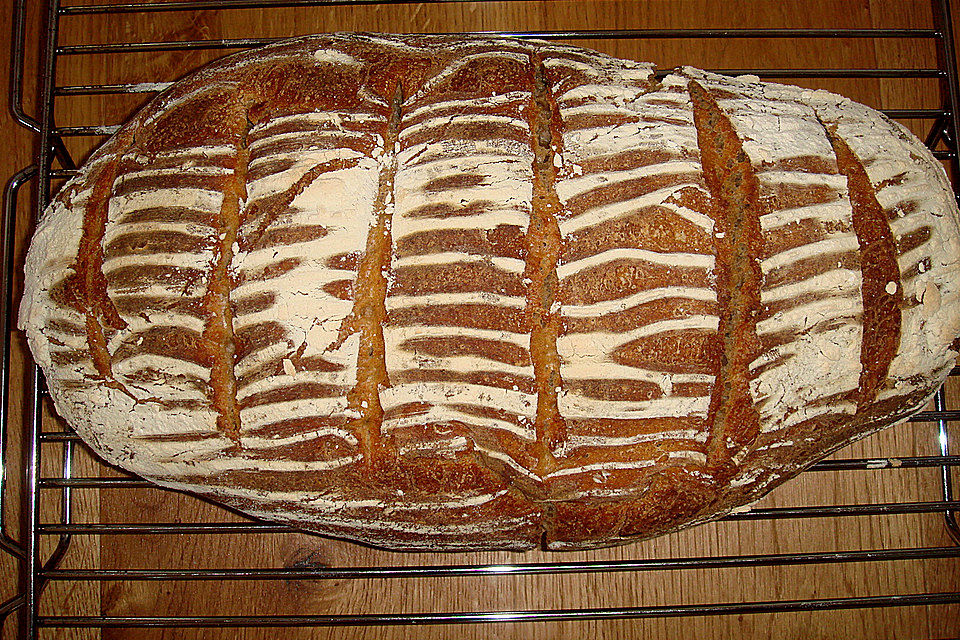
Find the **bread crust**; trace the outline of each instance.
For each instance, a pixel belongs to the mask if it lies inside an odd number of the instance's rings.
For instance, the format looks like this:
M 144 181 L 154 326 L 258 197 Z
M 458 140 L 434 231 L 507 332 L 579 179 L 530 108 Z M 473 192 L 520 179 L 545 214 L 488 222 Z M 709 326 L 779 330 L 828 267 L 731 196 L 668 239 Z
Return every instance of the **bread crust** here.
M 923 406 L 954 365 L 960 322 L 960 214 L 943 169 L 918 140 L 878 112 L 836 95 L 682 68 L 657 82 L 653 67 L 567 46 L 505 39 L 343 34 L 300 38 L 224 58 L 169 88 L 96 151 L 45 211 L 29 249 L 20 322 L 61 416 L 107 461 L 168 487 L 187 490 L 252 515 L 355 541 L 394 549 L 585 549 L 652 537 L 722 515 L 754 501 L 825 454 L 904 419 Z

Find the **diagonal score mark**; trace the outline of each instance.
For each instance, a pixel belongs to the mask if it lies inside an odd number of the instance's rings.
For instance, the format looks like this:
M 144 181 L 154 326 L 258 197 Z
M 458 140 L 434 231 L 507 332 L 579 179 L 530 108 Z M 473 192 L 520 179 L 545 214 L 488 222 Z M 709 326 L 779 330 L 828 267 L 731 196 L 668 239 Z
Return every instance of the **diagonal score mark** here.
M 695 80 L 689 80 L 688 89 L 692 103 L 705 181 L 711 196 L 711 206 L 715 227 L 716 276 L 719 314 L 719 351 L 716 355 L 716 379 L 711 395 L 707 419 L 708 430 L 707 455 L 708 466 L 721 478 L 732 472 L 732 460 L 737 453 L 756 439 L 760 432 L 759 415 L 749 389 L 749 366 L 761 352 L 756 326 L 762 278 L 758 257 L 764 252 L 760 222 L 762 207 L 759 198 L 759 187 L 755 172 L 729 119 L 721 110 L 715 98 Z

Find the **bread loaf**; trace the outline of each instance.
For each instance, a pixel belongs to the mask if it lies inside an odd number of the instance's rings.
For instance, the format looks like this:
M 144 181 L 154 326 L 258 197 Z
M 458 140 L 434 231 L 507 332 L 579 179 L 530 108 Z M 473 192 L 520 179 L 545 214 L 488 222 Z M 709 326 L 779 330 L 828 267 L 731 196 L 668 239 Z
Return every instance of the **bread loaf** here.
M 302 38 L 223 58 L 162 93 L 97 151 L 47 208 L 29 250 L 20 320 L 60 415 L 107 461 L 165 486 L 186 490 L 253 515 L 382 547 L 406 549 L 577 549 L 622 543 L 711 519 L 751 501 L 843 444 L 905 419 L 925 403 L 954 365 L 960 328 L 959 213 L 944 170 L 917 139 L 876 111 L 829 93 L 681 69 L 657 81 L 653 67 L 563 45 L 480 38 L 335 35 Z

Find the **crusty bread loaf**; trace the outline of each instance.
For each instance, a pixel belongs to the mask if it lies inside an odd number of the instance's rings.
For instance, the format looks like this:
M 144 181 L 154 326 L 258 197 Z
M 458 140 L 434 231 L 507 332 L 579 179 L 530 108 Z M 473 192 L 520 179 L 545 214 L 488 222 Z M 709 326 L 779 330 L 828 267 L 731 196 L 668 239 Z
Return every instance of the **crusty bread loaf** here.
M 404 549 L 587 548 L 652 536 L 722 515 L 753 500 L 835 448 L 906 418 L 929 398 L 954 364 L 960 330 L 958 210 L 943 169 L 917 139 L 877 112 L 832 94 L 682 69 L 657 82 L 652 67 L 566 46 L 475 38 L 339 35 L 302 38 L 225 58 L 175 85 L 138 114 L 98 151 L 58 195 L 41 220 L 29 252 L 20 320 L 60 413 L 104 459 L 165 486 L 185 489 L 254 515 L 379 546 Z

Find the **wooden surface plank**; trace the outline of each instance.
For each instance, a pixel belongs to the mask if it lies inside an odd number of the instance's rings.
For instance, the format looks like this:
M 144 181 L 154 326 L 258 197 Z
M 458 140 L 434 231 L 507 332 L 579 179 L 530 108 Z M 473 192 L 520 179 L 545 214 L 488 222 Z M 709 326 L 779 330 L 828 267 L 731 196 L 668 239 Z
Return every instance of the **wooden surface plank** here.
M 43 613 L 54 615 L 224 615 L 339 614 L 650 606 L 951 591 L 960 583 L 960 564 L 955 559 L 921 561 L 575 575 L 257 582 L 215 581 L 53 583 L 43 599 Z M 60 44 L 75 44 L 282 36 L 340 30 L 413 32 L 714 27 L 928 27 L 932 20 L 924 0 L 833 0 L 716 2 L 702 1 L 653 2 L 558 0 L 554 2 L 418 3 L 388 7 L 371 5 L 180 12 L 118 16 L 71 16 L 62 19 Z M 541 562 L 732 555 L 938 546 L 950 543 L 938 515 L 918 515 L 714 523 L 625 547 L 591 552 L 545 553 L 398 554 L 302 534 L 77 536 L 63 567 L 104 569 L 359 566 Z M 778 614 L 496 625 L 273 630 L 235 629 L 46 631 L 42 637 L 97 638 L 549 638 L 812 637 L 895 638 L 951 637 L 960 634 L 960 607 L 953 605 Z M 653 39 L 649 40 L 576 40 L 570 42 L 667 67 L 683 64 L 712 68 L 800 68 L 821 66 L 915 68 L 935 66 L 935 55 L 928 41 L 857 40 L 838 43 L 821 39 L 744 40 Z M 939 470 L 882 469 L 870 471 L 809 473 L 770 494 L 759 507 L 938 500 Z M 75 520 L 89 522 L 160 522 L 245 521 L 241 517 L 189 496 L 155 489 L 76 490 Z M 201 51 L 61 56 L 56 77 L 59 85 L 172 80 L 225 52 Z M 830 89 L 881 108 L 939 108 L 936 79 L 798 79 L 795 84 Z M 148 95 L 58 97 L 57 126 L 121 123 Z M 837 453 L 837 458 L 937 454 L 935 434 L 929 425 L 909 424 L 877 435 Z M 14 147 L 0 158 L 5 176 L 31 161 L 33 139 L 4 118 L 0 132 Z M 120 475 L 81 452 L 76 460 L 78 474 L 108 477 Z M 71 155 L 81 160 L 102 137 L 68 138 Z M 44 491 L 44 521 L 59 519 L 59 492 Z M 45 474 L 56 475 L 58 447 L 44 445 Z M 906 122 L 920 135 L 931 127 L 928 120 Z M 951 427 L 952 450 L 960 450 L 959 429 Z M 51 416 L 46 427 L 57 431 L 62 426 Z M 10 562 L 0 566 L 5 577 L 12 575 Z M 106 0 L 86 0 L 70 4 L 104 4 Z

